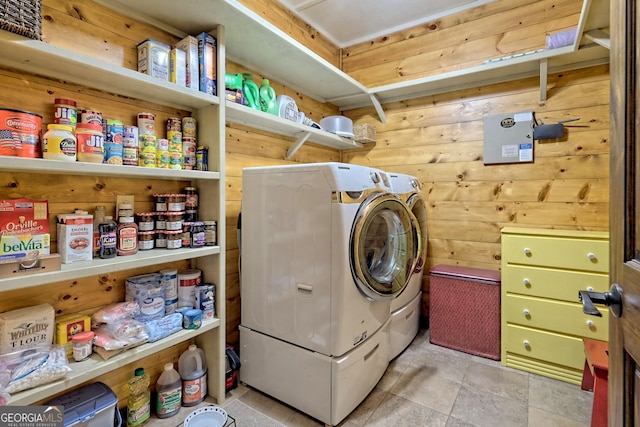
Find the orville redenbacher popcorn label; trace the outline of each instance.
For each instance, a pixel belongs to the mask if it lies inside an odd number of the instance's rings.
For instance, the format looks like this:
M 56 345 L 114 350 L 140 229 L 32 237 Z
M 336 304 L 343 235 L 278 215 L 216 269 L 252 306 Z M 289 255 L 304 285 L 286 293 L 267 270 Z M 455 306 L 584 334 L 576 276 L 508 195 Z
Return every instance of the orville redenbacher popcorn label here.
M 50 242 L 48 208 L 48 202 L 44 200 L 15 199 L 11 200 L 0 200 L 0 259 L 19 258 L 25 257 L 30 252 L 36 251 L 41 255 L 48 255 L 50 251 Z

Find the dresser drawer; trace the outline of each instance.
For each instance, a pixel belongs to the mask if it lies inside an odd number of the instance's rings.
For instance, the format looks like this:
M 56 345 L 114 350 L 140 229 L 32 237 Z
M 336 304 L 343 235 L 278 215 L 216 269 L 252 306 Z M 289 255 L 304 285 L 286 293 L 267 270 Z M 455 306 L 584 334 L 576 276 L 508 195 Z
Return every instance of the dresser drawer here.
M 502 255 L 507 264 L 517 264 L 535 266 L 541 266 L 574 270 L 598 272 L 608 272 L 609 266 L 609 245 L 608 240 L 600 240 L 580 238 L 564 238 L 560 239 L 545 236 L 527 235 L 518 235 L 502 234 Z
M 509 324 L 515 324 L 582 337 L 592 338 L 597 340 L 608 341 L 608 308 L 597 307 L 603 316 L 599 317 L 583 314 L 581 303 L 571 303 L 509 294 L 502 301 L 503 321 Z
M 585 356 L 583 343 L 581 338 L 580 338 L 513 325 L 508 325 L 505 332 L 503 345 L 505 345 L 508 352 L 576 369 L 580 369 L 584 368 Z
M 589 290 L 597 292 L 606 292 L 609 288 L 609 275 L 605 273 L 588 273 L 518 265 L 508 265 L 503 269 L 501 284 L 504 292 L 563 300 L 570 302 L 579 302 L 578 290 Z

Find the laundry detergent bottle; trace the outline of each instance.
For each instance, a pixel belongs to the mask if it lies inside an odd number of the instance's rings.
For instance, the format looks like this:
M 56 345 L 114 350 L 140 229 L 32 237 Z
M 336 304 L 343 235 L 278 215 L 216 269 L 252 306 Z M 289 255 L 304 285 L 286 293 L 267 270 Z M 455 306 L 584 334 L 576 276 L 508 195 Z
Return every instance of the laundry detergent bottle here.
M 245 100 L 245 104 L 249 107 L 257 110 L 261 110 L 260 104 L 259 93 L 259 88 L 255 82 L 254 83 L 252 74 L 246 73 L 242 75 L 244 76 L 243 85 L 243 92 Z
M 166 363 L 163 371 L 156 383 L 156 413 L 158 418 L 162 419 L 171 417 L 175 415 L 180 411 L 182 403 L 182 381 L 179 373 L 174 368 L 173 363 Z
M 188 349 L 180 355 L 178 362 L 178 369 L 182 382 L 182 406 L 193 406 L 202 402 L 205 398 L 207 394 L 207 368 L 203 350 L 192 344 Z
M 275 115 L 279 114 L 277 100 L 275 90 L 271 87 L 268 79 L 263 79 L 260 88 L 259 92 L 260 98 L 260 103 L 262 111 Z

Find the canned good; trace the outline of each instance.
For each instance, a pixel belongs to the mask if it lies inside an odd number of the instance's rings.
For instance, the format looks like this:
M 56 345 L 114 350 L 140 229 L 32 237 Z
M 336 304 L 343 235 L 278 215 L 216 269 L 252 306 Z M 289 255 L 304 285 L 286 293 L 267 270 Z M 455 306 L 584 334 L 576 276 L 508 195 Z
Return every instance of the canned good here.
M 182 168 L 182 160 L 183 160 L 181 152 L 169 152 L 169 169 L 176 169 L 181 170 Z
M 137 125 L 140 135 L 155 135 L 155 115 L 151 113 L 141 112 L 143 113 L 138 113 L 137 118 Z
M 195 138 L 197 137 L 197 130 L 196 119 L 192 117 L 183 117 L 182 120 L 182 128 L 183 136 Z
M 102 113 L 97 111 L 93 110 L 82 109 L 79 115 L 79 123 L 86 123 L 98 125 L 102 125 Z
M 42 116 L 25 111 L 6 109 L 0 109 L 0 155 L 33 158 L 41 157 L 42 153 L 41 148 Z
M 202 146 L 198 146 L 196 152 L 196 170 L 205 171 L 209 170 L 208 169 L 208 147 Z
M 215 285 L 208 283 L 204 283 L 197 286 L 196 289 L 196 308 L 202 310 L 202 314 L 203 320 L 207 320 L 212 319 L 215 315 Z
M 169 151 L 169 140 L 164 138 L 160 138 L 156 140 L 156 150 L 163 151 Z
M 156 166 L 157 168 L 161 168 L 168 169 L 170 165 L 170 154 L 169 152 L 164 150 L 162 151 L 158 150 L 157 152 L 156 150 Z
M 167 131 L 168 148 L 167 149 L 172 152 L 178 152 L 182 153 L 182 141 L 183 137 L 181 132 L 175 131 Z
M 167 119 L 166 130 L 168 132 L 173 131 L 177 132 L 181 132 L 182 130 L 182 120 L 178 117 L 172 117 Z
M 196 169 L 196 138 L 183 138 L 182 143 L 183 165 L 183 169 L 188 170 L 192 170 Z
M 112 119 L 106 119 L 107 128 L 106 137 L 104 145 L 104 149 L 105 153 L 104 158 L 104 163 L 118 165 L 123 165 L 123 125 L 120 120 Z
M 135 126 L 123 126 L 123 165 L 138 166 L 138 128 Z
M 155 168 L 156 166 L 156 154 L 147 152 L 145 153 L 141 153 L 139 157 L 139 166 Z

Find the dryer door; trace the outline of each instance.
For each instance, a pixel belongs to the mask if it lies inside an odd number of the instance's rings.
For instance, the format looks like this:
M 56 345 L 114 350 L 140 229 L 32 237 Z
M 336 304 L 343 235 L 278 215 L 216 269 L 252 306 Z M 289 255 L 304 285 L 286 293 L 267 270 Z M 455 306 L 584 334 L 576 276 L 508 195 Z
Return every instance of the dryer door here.
M 374 193 L 363 202 L 359 209 L 352 227 L 350 245 L 351 270 L 359 290 L 370 300 L 380 301 L 393 299 L 404 290 L 419 257 L 420 241 L 417 220 L 404 203 L 395 195 L 388 193 Z

